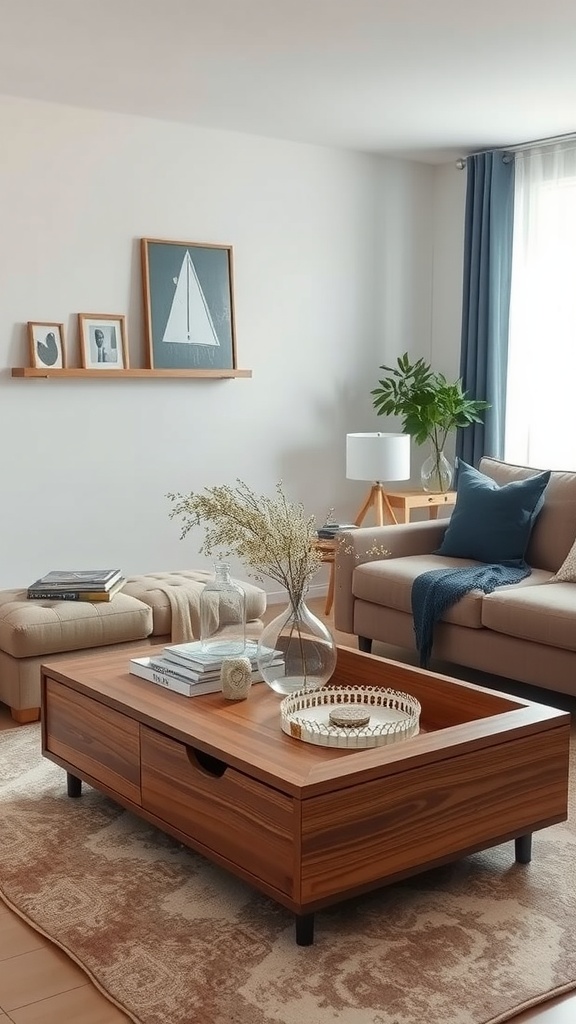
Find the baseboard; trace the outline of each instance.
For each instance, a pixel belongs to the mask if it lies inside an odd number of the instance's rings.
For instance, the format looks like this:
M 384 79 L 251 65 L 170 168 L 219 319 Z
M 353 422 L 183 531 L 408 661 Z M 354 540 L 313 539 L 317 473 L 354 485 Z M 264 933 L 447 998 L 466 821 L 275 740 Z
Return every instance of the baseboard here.
M 286 591 L 267 592 L 267 606 L 278 604 L 286 605 L 287 601 L 287 596 Z M 325 598 L 328 589 L 326 585 L 316 585 L 309 588 L 306 597 L 309 598 L 314 598 L 318 597 Z

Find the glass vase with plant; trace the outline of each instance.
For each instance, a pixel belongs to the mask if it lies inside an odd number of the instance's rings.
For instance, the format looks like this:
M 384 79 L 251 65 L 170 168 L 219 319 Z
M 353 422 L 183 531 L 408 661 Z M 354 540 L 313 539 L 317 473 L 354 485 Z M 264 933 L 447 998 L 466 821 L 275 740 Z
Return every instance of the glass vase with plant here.
M 432 453 L 423 465 L 421 475 L 424 490 L 440 492 L 448 490 L 452 481 L 452 469 L 443 452 L 448 434 L 458 428 L 464 428 L 482 420 L 481 412 L 490 406 L 486 401 L 468 398 L 460 380 L 450 382 L 442 373 L 432 370 L 431 366 L 421 358 L 412 364 L 407 352 L 397 359 L 396 366 L 380 366 L 388 373 L 371 392 L 374 406 L 378 415 L 395 415 L 402 418 L 402 431 L 411 435 L 418 446 L 427 442 L 431 445 Z
M 322 556 L 316 545 L 317 537 L 314 517 L 307 516 L 302 505 L 288 501 L 279 482 L 276 486 L 276 498 L 258 494 L 238 479 L 235 486 L 222 485 L 205 488 L 202 492 L 185 495 L 173 493 L 167 495 L 173 503 L 169 518 L 180 517 L 183 521 L 181 537 L 185 537 L 194 526 L 204 524 L 207 530 L 199 552 L 225 559 L 234 554 L 248 566 L 248 574 L 260 581 L 266 576 L 280 584 L 287 592 L 288 606 L 278 617 L 266 626 L 259 640 L 257 663 L 264 679 L 277 693 L 288 694 L 300 689 L 313 690 L 326 683 L 333 673 L 336 661 L 336 647 L 330 631 L 306 606 L 305 597 L 311 580 L 321 566 Z

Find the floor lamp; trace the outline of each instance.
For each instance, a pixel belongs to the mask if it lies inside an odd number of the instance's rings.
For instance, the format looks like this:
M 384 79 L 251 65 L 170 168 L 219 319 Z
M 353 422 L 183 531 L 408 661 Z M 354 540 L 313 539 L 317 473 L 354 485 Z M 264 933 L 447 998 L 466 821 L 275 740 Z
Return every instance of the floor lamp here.
M 374 506 L 377 526 L 384 525 L 384 508 L 386 508 L 392 523 L 397 521 L 382 485 L 382 481 L 401 481 L 410 479 L 410 435 L 395 433 L 353 433 L 346 436 L 346 475 L 348 479 L 370 481 L 372 485 L 370 491 L 355 520 L 356 527 L 361 524 L 370 508 Z

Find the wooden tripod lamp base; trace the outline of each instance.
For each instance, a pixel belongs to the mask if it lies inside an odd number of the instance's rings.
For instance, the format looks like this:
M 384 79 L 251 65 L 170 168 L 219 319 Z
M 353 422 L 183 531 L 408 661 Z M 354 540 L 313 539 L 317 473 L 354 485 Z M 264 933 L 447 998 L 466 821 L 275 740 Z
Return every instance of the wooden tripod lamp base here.
M 355 433 L 346 435 L 346 475 L 348 479 L 368 481 L 373 481 L 370 491 L 355 520 L 356 527 L 360 525 L 371 508 L 375 510 L 376 524 L 382 527 L 385 523 L 385 509 L 391 524 L 398 524 L 397 520 L 381 481 L 397 481 L 410 479 L 410 436 L 406 434 L 378 433 Z
M 386 520 L 384 513 L 385 508 L 389 517 L 388 522 L 398 525 L 398 520 L 395 514 L 381 483 L 376 481 L 371 488 L 368 497 L 361 507 L 355 520 L 355 525 L 360 526 L 372 506 L 375 510 L 376 526 L 385 526 Z

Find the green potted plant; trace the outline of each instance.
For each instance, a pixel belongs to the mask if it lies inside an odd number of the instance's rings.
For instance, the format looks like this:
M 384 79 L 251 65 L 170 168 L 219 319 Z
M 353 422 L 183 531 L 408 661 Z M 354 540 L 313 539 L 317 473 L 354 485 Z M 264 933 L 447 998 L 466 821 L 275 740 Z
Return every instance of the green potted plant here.
M 450 383 L 443 374 L 432 370 L 431 365 L 420 358 L 412 364 L 406 352 L 397 361 L 397 366 L 380 366 L 388 373 L 371 393 L 374 407 L 378 415 L 396 415 L 402 418 L 402 431 L 411 435 L 417 445 L 430 442 L 432 452 L 422 466 L 421 477 L 424 490 L 432 492 L 443 492 L 449 490 L 452 480 L 452 468 L 444 454 L 444 448 L 448 434 L 457 428 L 464 428 L 482 420 L 481 411 L 489 407 L 489 402 L 470 399 L 464 391 L 460 379 Z

